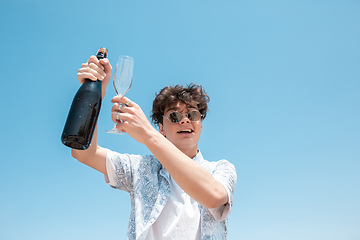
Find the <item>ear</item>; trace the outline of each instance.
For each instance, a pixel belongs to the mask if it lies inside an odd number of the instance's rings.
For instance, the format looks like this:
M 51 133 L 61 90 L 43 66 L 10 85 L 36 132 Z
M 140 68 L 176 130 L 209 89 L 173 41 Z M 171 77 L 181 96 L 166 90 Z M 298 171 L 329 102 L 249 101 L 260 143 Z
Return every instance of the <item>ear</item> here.
M 163 124 L 160 123 L 158 124 L 159 128 L 159 132 L 164 136 L 165 136 L 165 133 Z

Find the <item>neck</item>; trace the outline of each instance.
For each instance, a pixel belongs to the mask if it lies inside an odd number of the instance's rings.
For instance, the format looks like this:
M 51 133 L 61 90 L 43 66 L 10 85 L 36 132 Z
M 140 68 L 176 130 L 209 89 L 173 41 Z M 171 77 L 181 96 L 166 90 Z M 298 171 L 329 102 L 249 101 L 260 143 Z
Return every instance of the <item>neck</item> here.
M 196 156 L 198 151 L 197 146 L 195 148 L 187 149 L 180 149 L 182 152 L 190 158 L 192 159 L 193 158 Z

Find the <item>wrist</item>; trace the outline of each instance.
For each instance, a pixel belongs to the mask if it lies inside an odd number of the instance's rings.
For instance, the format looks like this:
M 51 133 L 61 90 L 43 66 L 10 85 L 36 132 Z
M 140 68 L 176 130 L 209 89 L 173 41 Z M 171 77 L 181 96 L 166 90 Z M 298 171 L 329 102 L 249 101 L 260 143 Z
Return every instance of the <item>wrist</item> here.
M 149 149 L 153 147 L 151 146 L 159 146 L 160 142 L 166 140 L 163 135 L 154 128 L 152 126 L 152 128 L 145 136 L 143 143 Z

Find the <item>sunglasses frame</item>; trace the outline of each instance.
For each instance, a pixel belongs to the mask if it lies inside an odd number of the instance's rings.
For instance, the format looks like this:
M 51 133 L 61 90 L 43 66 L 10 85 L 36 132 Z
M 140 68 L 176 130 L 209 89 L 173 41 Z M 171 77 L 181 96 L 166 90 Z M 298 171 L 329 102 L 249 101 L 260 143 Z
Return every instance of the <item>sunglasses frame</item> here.
M 163 115 L 163 117 L 167 119 L 170 123 L 179 123 L 182 119 L 184 115 L 191 121 L 194 122 L 196 122 L 202 119 L 203 117 L 203 116 L 197 109 L 193 109 L 186 113 L 181 113 L 178 111 L 172 111 L 167 115 L 169 116 L 173 113 L 177 113 L 181 115 L 181 119 L 179 120 L 175 119 L 178 121 L 174 122 L 170 121 L 169 118 Z M 191 120 L 189 114 L 192 112 L 198 112 L 200 114 L 200 118 L 197 120 Z

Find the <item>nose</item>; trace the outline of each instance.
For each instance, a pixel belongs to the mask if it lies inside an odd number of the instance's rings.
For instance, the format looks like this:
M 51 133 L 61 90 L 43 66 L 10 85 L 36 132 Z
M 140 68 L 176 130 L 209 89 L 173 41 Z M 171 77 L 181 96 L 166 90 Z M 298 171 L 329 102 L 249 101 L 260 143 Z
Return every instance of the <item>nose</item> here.
M 188 118 L 188 114 L 186 113 L 187 114 L 183 113 L 182 116 L 182 118 L 180 122 L 178 123 L 180 124 L 189 123 L 190 121 Z

